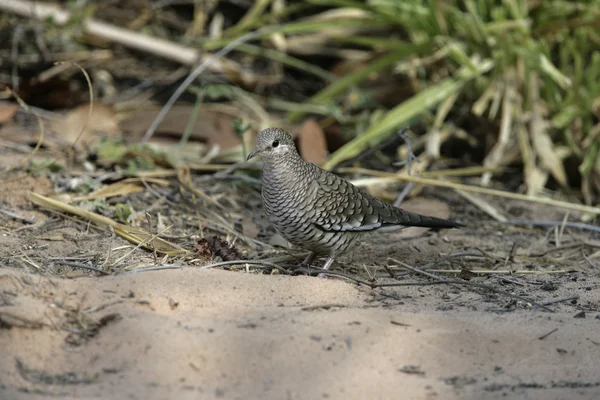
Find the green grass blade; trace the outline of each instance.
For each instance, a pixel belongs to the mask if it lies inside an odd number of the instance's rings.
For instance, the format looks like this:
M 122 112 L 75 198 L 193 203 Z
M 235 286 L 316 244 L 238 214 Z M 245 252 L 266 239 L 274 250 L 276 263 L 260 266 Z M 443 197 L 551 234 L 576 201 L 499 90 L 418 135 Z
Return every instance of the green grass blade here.
M 458 73 L 456 78 L 448 78 L 439 83 L 424 90 L 389 111 L 383 119 L 373 126 L 366 132 L 348 143 L 331 155 L 325 163 L 324 168 L 329 169 L 346 159 L 356 156 L 368 146 L 374 140 L 379 142 L 385 139 L 392 134 L 394 130 L 407 123 L 412 119 L 423 114 L 450 96 L 454 94 L 469 80 L 480 74 L 485 72 L 492 68 L 493 63 L 490 61 L 479 64 L 477 73 L 470 72 L 466 67 Z
M 419 54 L 430 49 L 434 43 L 429 42 L 424 44 L 418 45 L 407 44 L 402 46 L 400 50 L 390 54 L 385 55 L 371 62 L 366 66 L 337 80 L 326 88 L 321 91 L 307 101 L 310 103 L 321 104 L 331 101 L 336 97 L 352 86 L 356 85 L 365 80 L 373 73 L 381 71 L 393 65 L 402 59 L 410 55 Z M 296 121 L 305 114 L 300 111 L 288 114 L 288 119 L 292 122 Z

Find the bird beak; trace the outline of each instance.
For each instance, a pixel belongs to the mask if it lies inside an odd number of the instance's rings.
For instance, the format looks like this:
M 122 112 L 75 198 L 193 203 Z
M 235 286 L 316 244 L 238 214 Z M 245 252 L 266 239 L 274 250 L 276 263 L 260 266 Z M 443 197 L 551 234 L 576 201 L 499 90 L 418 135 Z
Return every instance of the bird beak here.
M 259 149 L 257 148 L 258 149 L 254 149 L 249 155 L 248 153 L 247 160 L 248 161 L 254 157 L 259 153 Z

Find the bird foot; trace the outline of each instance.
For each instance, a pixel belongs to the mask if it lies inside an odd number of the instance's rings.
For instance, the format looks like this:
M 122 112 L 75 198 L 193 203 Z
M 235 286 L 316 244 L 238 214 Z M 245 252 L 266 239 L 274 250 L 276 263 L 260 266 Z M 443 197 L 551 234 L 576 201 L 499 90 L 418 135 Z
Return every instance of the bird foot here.
M 307 264 L 303 262 L 303 263 L 288 266 L 288 270 L 294 275 L 310 275 L 310 264 Z
M 296 275 L 314 276 L 314 272 L 315 272 L 319 269 L 317 268 L 312 268 L 314 267 L 310 264 L 303 262 L 302 262 L 295 267 L 290 269 L 293 274 Z M 316 276 L 319 278 L 326 278 L 326 274 L 321 273 Z

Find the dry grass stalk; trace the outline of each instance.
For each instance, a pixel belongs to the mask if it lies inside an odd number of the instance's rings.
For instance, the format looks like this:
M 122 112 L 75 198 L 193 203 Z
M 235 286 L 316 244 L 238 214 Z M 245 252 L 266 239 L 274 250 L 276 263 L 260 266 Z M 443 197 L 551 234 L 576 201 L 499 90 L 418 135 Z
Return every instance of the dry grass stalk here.
M 139 228 L 133 227 L 118 223 L 107 217 L 75 207 L 57 200 L 46 197 L 37 193 L 29 192 L 28 199 L 39 207 L 59 211 L 76 215 L 97 225 L 103 226 L 112 227 L 118 235 L 135 244 L 158 253 L 169 255 L 183 255 L 188 251 L 175 244 L 169 242 L 147 232 Z
M 539 197 L 535 197 L 476 186 L 411 176 L 403 175 L 399 175 L 392 173 L 372 170 L 361 168 L 345 168 L 347 172 L 361 173 L 367 175 L 375 176 L 375 178 L 370 178 L 368 183 L 373 184 L 380 182 L 411 182 L 433 186 L 442 187 L 498 197 L 529 202 L 557 207 L 594 214 L 600 214 L 600 208 Z

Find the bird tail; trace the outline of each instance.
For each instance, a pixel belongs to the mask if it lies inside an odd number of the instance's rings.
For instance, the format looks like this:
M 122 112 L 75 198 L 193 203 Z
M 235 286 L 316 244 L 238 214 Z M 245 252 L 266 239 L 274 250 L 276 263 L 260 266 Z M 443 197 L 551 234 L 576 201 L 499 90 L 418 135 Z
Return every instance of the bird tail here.
M 401 217 L 399 223 L 400 225 L 407 226 L 431 228 L 444 229 L 464 227 L 466 226 L 462 224 L 454 221 L 431 216 L 427 216 L 415 213 L 404 210 L 400 210 L 401 212 Z

